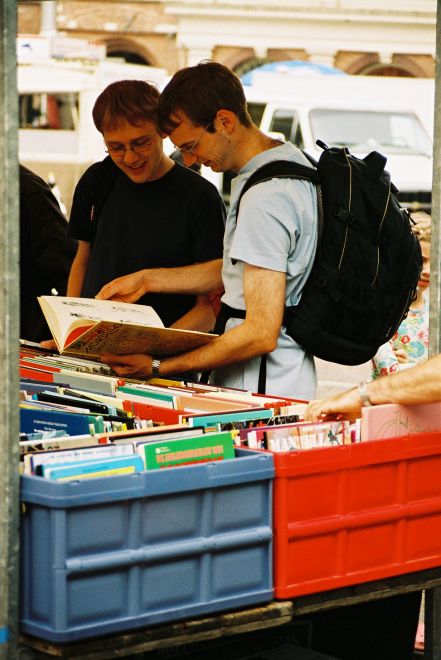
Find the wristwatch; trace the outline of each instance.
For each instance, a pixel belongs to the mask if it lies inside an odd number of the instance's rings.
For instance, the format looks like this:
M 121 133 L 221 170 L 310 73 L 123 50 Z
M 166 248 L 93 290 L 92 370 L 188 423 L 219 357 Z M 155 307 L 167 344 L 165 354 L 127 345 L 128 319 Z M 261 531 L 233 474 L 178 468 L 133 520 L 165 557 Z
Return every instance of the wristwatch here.
M 151 366 L 152 376 L 159 376 L 160 365 L 161 363 L 160 359 L 154 358 L 153 357 Z
M 373 405 L 371 400 L 367 391 L 367 385 L 369 381 L 364 381 L 358 384 L 358 393 L 362 403 L 363 408 L 364 407 Z

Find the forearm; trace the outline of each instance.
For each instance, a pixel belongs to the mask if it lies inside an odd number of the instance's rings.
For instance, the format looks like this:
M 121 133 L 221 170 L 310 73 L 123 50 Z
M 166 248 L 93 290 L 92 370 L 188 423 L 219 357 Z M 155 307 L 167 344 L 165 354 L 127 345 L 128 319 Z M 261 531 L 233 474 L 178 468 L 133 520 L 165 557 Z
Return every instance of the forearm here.
M 427 403 L 441 401 L 441 354 L 415 367 L 390 375 L 382 377 L 367 384 L 367 393 L 373 405 L 396 403 L 404 405 Z M 315 421 L 327 415 L 345 414 L 351 417 L 359 417 L 361 413 L 362 402 L 357 387 L 331 397 L 313 401 L 309 404 L 305 412 L 305 419 Z
M 368 390 L 369 396 L 373 404 L 391 403 L 410 404 L 426 403 L 436 401 L 441 401 L 441 354 L 421 364 L 393 375 L 380 378 L 368 384 Z
M 69 275 L 66 295 L 70 297 L 80 297 L 82 289 L 85 273 L 85 268 L 79 264 L 75 264 L 74 260 Z
M 276 348 L 282 320 L 285 288 L 285 274 L 247 265 L 244 270 L 244 297 L 246 309 L 246 317 L 243 322 L 230 329 L 210 344 L 191 352 L 165 360 L 164 375 L 186 371 L 195 371 L 206 370 L 226 366 L 232 363 L 246 361 L 258 356 L 271 352 Z
M 90 253 L 90 244 L 80 241 L 76 255 L 73 261 L 69 275 L 66 295 L 70 297 L 80 297 L 85 275 L 89 261 Z
M 222 260 L 218 259 L 194 265 L 172 268 L 146 269 L 114 280 L 105 285 L 96 296 L 101 299 L 120 299 L 129 302 L 134 302 L 147 293 L 178 293 L 196 295 L 205 294 L 222 287 Z
M 217 338 L 210 344 L 189 352 L 161 360 L 160 374 L 165 376 L 190 371 L 201 371 L 210 370 L 238 362 L 242 362 L 271 351 L 275 349 L 270 336 L 256 332 L 256 325 L 249 320 L 246 320 Z
M 147 269 L 143 272 L 146 292 L 161 293 L 180 293 L 196 295 L 208 293 L 222 286 L 221 267 L 222 269 L 222 259 L 202 263 L 173 268 Z
M 201 296 L 202 300 L 198 300 L 194 306 L 183 316 L 170 327 L 188 330 L 193 330 L 205 332 L 209 332 L 214 328 L 215 320 L 215 315 L 211 304 L 205 296 Z

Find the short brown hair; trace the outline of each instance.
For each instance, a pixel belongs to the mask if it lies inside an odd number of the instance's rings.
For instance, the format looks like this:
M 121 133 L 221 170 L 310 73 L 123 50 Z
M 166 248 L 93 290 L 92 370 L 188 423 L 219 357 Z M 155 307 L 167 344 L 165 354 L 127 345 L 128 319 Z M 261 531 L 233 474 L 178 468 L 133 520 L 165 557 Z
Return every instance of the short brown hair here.
M 151 121 L 157 124 L 157 109 L 159 97 L 159 90 L 152 84 L 138 80 L 121 80 L 108 85 L 101 93 L 96 100 L 92 112 L 94 124 L 99 132 L 117 127 L 121 120 L 125 120 L 130 124 L 135 126 L 145 121 Z
M 247 109 L 247 103 L 242 85 L 238 77 L 227 67 L 219 63 L 211 61 L 204 61 L 196 65 L 179 70 L 168 83 L 161 94 L 158 109 L 158 125 L 162 131 L 169 134 L 177 127 L 178 123 L 173 119 L 173 115 L 180 111 L 185 113 L 189 120 L 196 125 L 201 126 L 209 125 L 215 118 L 219 109 L 226 109 L 235 113 L 242 124 L 249 127 L 253 124 Z

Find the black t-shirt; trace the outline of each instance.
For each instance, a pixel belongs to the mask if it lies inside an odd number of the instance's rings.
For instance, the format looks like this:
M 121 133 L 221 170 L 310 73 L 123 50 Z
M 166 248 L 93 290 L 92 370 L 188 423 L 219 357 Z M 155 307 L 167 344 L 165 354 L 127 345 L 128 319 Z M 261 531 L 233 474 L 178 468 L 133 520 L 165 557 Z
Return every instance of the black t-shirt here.
M 70 267 L 76 251 L 76 243 L 67 234 L 67 221 L 61 211 L 57 200 L 44 180 L 20 164 L 19 172 L 20 180 L 20 337 L 27 340 L 38 341 L 50 339 L 51 335 L 36 297 L 50 294 L 54 287 L 60 295 L 65 295 Z
M 117 277 L 148 268 L 185 266 L 222 257 L 225 210 L 219 193 L 212 184 L 188 168 L 175 164 L 170 171 L 158 180 L 141 184 L 134 183 L 107 159 L 90 167 L 81 178 L 75 190 L 69 226 L 69 235 L 92 244 L 91 255 L 82 290 L 82 297 L 94 297 L 104 285 Z M 165 326 L 169 326 L 193 307 L 195 296 L 167 294 L 147 294 L 136 302 L 152 306 L 160 316 Z M 96 189 L 100 174 L 110 188 L 106 195 L 106 199 L 100 202 L 98 217 L 91 210 L 99 193 Z

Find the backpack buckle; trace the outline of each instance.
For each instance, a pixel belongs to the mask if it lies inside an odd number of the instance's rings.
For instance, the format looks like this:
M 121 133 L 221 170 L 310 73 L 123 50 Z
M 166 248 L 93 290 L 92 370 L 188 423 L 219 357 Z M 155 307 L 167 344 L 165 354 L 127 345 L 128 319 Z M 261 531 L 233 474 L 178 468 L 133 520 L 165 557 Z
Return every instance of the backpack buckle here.
M 349 226 L 351 225 L 353 221 L 353 217 L 351 213 L 346 209 L 339 207 L 336 212 L 335 214 L 337 218 Z

